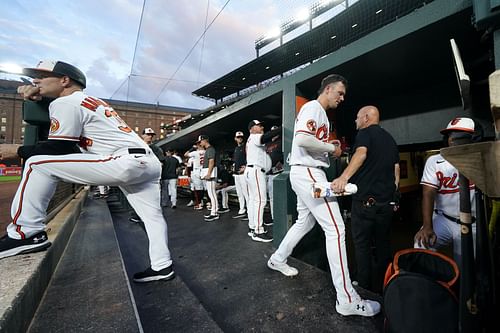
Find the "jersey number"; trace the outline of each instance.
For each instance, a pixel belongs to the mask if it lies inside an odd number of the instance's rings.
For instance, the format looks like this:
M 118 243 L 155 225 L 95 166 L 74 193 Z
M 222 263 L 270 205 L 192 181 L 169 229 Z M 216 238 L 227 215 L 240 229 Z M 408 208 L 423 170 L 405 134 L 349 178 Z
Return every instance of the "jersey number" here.
M 115 119 L 118 123 L 118 128 L 122 131 L 128 133 L 132 132 L 132 129 L 121 119 L 116 111 L 110 106 L 105 102 L 99 99 L 88 96 L 82 101 L 81 106 L 82 106 L 94 112 L 96 111 L 99 106 L 103 106 L 104 110 L 104 114 L 107 118 L 111 118 Z

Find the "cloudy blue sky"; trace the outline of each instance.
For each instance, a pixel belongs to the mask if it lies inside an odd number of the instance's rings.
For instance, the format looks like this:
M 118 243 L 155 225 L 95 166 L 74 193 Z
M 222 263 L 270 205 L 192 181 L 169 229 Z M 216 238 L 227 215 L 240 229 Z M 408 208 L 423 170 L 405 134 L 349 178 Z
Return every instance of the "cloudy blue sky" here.
M 14 63 L 24 67 L 35 66 L 40 59 L 54 59 L 74 63 L 86 73 L 88 80 L 87 93 L 100 97 L 184 107 L 203 108 L 214 103 L 190 95 L 194 90 L 255 58 L 254 40 L 293 16 L 303 8 L 307 8 L 316 1 L 306 0 L 230 0 L 198 45 L 193 47 L 202 34 L 206 23 L 210 23 L 223 7 L 227 0 L 112 0 L 1 0 L 0 8 L 0 64 Z M 136 39 L 140 24 L 143 5 L 144 11 L 137 46 Z M 192 48 L 191 53 L 180 69 L 179 67 Z

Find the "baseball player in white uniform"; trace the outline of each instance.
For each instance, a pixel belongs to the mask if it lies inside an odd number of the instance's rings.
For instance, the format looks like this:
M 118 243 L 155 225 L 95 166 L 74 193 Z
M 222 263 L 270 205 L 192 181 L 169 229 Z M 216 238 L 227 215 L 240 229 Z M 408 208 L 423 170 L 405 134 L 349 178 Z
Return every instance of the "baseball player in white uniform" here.
M 460 210 L 459 179 L 459 171 L 441 156 L 441 154 L 431 156 L 427 159 L 421 181 L 422 189 L 422 209 L 423 227 L 416 233 L 414 246 L 417 248 L 428 248 L 436 250 L 453 242 L 453 258 L 460 267 L 461 261 L 461 235 L 459 214 Z M 453 133 L 474 133 L 474 123 L 472 119 L 468 118 L 456 118 L 451 120 L 446 129 L 440 132 L 447 137 L 448 145 L 453 139 Z M 474 185 L 470 184 L 470 189 L 471 207 L 472 215 L 475 216 L 475 208 Z M 473 223 L 472 228 L 475 241 L 476 225 Z
M 345 242 L 345 228 L 336 197 L 314 198 L 310 192 L 314 182 L 327 182 L 326 174 L 324 169 L 329 167 L 329 153 L 337 157 L 342 153 L 339 142 L 329 142 L 329 132 L 330 124 L 325 110 L 337 108 L 344 99 L 347 82 L 341 75 L 329 75 L 322 80 L 318 98 L 305 104 L 297 115 L 294 130 L 294 135 L 289 163 L 291 164 L 290 179 L 292 188 L 297 196 L 297 204 L 298 218 L 288 231 L 278 248 L 268 261 L 268 267 L 290 277 L 298 274 L 298 270 L 288 265 L 287 260 L 298 243 L 314 226 L 317 221 L 323 229 L 326 239 L 326 250 L 333 282 L 337 295 L 336 311 L 343 315 L 350 315 L 373 316 L 380 312 L 380 305 L 377 301 L 363 300 L 354 289 L 351 282 L 348 269 Z
M 194 209 L 199 210 L 203 209 L 202 201 L 204 189 L 204 185 L 200 175 L 203 164 L 205 151 L 198 143 L 195 150 L 191 150 L 185 153 L 185 157 L 192 159 L 191 185 L 191 188 L 194 194 Z
M 86 78 L 80 70 L 66 62 L 50 61 L 40 61 L 37 68 L 24 69 L 25 74 L 34 78 L 32 85 L 18 87 L 18 92 L 26 99 L 39 100 L 43 97 L 56 98 L 50 103 L 49 112 L 51 123 L 48 141 L 32 146 L 21 147 L 18 152 L 20 156 L 27 159 L 20 184 L 12 204 L 12 221 L 7 228 L 8 235 L 0 240 L 0 258 L 40 250 L 50 246 L 45 230 L 46 209 L 59 181 L 96 185 L 118 186 L 123 192 L 129 202 L 144 222 L 149 241 L 149 252 L 151 267 L 134 275 L 134 282 L 146 282 L 156 280 L 167 280 L 175 277 L 167 241 L 167 225 L 160 207 L 160 180 L 161 164 L 148 146 L 118 115 L 107 103 L 97 98 L 86 95 L 83 91 L 86 85 Z M 81 152 L 73 153 L 77 143 Z
M 266 174 L 271 168 L 271 160 L 265 149 L 265 144 L 271 140 L 280 130 L 271 131 L 265 134 L 262 122 L 253 119 L 248 126 L 250 134 L 246 144 L 247 163 L 244 174 L 248 186 L 249 198 L 248 204 L 249 234 L 254 241 L 265 242 L 271 242 L 273 238 L 264 228 L 263 223 L 263 218 L 264 208 L 267 202 L 266 178 Z

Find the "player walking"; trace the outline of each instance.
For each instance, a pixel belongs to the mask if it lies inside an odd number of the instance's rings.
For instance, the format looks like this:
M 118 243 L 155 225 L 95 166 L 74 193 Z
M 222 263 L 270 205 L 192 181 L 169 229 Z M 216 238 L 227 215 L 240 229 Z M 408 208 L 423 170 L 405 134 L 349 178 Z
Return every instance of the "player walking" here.
M 326 250 L 333 282 L 337 295 L 336 311 L 343 315 L 350 315 L 373 316 L 380 312 L 380 304 L 375 301 L 361 299 L 352 286 L 348 269 L 345 242 L 345 226 L 335 197 L 321 198 L 312 198 L 311 189 L 314 182 L 327 182 L 326 174 L 324 169 L 329 167 L 329 153 L 337 157 L 341 154 L 340 146 L 328 142 L 330 126 L 326 111 L 328 109 L 335 109 L 344 100 L 347 82 L 341 75 L 329 75 L 322 80 L 318 99 L 305 104 L 298 113 L 295 124 L 290 160 L 291 169 L 290 174 L 291 186 L 297 196 L 297 203 L 298 219 L 288 231 L 277 250 L 270 258 L 268 262 L 268 267 L 290 277 L 298 274 L 298 270 L 285 263 L 298 243 L 314 226 L 317 220 L 326 235 Z

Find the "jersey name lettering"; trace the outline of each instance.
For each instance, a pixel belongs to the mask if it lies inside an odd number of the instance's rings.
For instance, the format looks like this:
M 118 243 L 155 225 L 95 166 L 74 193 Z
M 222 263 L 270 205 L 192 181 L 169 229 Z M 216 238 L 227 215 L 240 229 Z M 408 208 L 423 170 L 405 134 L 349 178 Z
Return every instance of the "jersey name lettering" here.
M 453 173 L 453 177 L 446 177 L 441 171 L 437 171 L 436 174 L 437 179 L 439 182 L 439 187 L 442 188 L 450 189 L 454 189 L 458 188 L 459 184 L 458 183 L 458 177 L 457 173 Z

